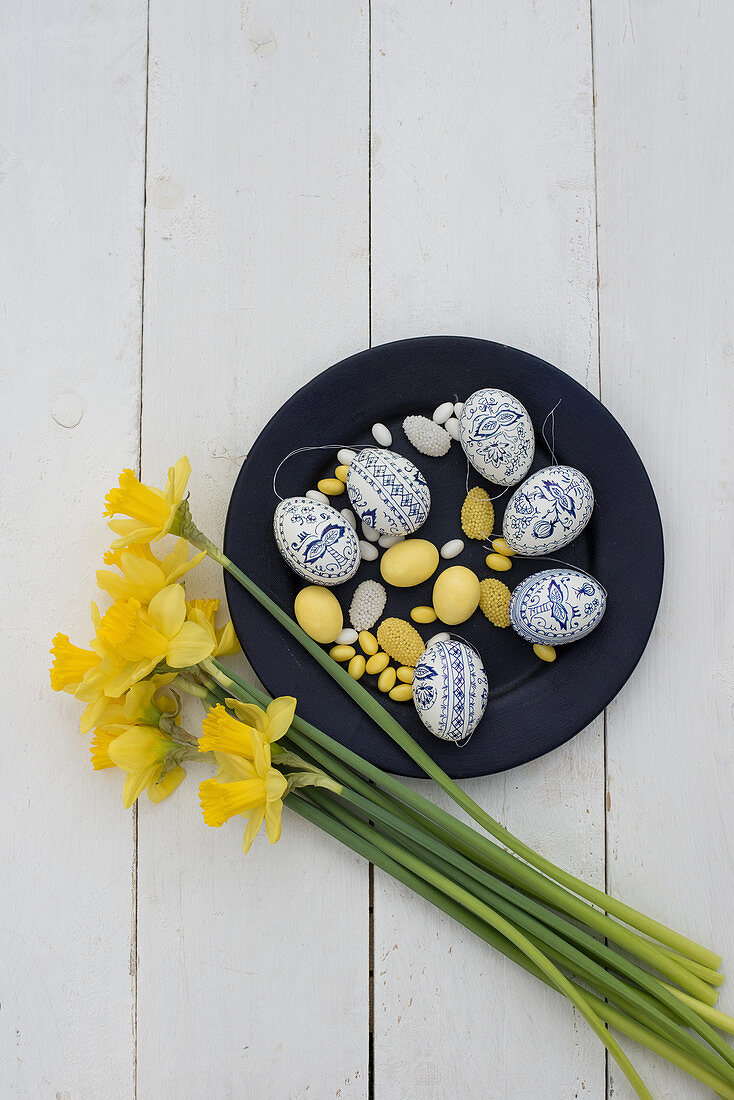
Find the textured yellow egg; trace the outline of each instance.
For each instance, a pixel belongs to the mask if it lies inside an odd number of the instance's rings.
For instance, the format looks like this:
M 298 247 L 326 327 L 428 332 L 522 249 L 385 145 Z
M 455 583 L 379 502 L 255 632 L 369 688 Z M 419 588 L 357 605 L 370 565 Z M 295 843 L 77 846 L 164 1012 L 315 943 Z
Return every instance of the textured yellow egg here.
M 387 549 L 383 555 L 380 564 L 381 575 L 388 584 L 397 587 L 411 587 L 419 584 L 428 579 L 435 571 L 439 563 L 439 553 L 435 544 L 423 539 L 407 539 Z
M 335 641 L 343 626 L 343 614 L 338 600 L 330 589 L 316 584 L 304 588 L 297 595 L 294 602 L 294 611 L 297 622 L 310 638 L 322 644 L 329 644 Z
M 455 625 L 465 622 L 477 609 L 480 597 L 480 583 L 475 573 L 463 566 L 453 566 L 441 573 L 434 584 L 433 593 L 433 606 L 439 619 L 447 625 Z

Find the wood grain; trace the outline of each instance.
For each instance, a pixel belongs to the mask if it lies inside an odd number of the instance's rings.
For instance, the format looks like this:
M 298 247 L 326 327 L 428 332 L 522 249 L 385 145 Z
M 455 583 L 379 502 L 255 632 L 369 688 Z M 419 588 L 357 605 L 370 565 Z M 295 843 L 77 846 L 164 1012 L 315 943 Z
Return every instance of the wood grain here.
M 95 571 L 108 540 L 102 517 L 104 493 L 123 466 L 135 466 L 138 454 L 146 25 L 145 0 L 123 0 L 116 4 L 4 5 L 0 15 L 2 167 L 0 171 L 0 205 L 3 230 L 0 433 L 3 454 L 0 502 L 3 541 L 2 658 L 4 673 L 3 763 L 0 779 L 4 824 L 0 901 L 0 1075 L 3 1096 L 51 1098 L 134 1097 L 133 989 L 131 971 L 133 837 L 131 814 L 122 808 L 120 778 L 90 769 L 88 739 L 78 736 L 80 705 L 68 695 L 53 695 L 48 680 L 48 646 L 57 630 L 86 647 L 92 632 L 89 614 Z
M 433 3 L 428 14 L 410 3 L 373 2 L 372 205 L 373 342 L 437 332 L 454 332 L 486 337 L 529 350 L 553 362 L 595 391 L 598 387 L 593 123 L 589 5 L 566 0 L 542 5 Z M 375 1095 L 382 1100 L 398 1100 L 406 1095 L 564 1098 L 582 1094 L 592 1100 L 605 1096 L 604 1051 L 569 1007 L 469 936 L 377 874 L 375 898 Z M 604 837 L 602 724 L 600 720 L 564 748 L 527 767 L 467 785 L 473 796 L 529 843 L 597 884 L 603 884 Z M 415 412 L 431 413 L 421 407 L 418 386 Z

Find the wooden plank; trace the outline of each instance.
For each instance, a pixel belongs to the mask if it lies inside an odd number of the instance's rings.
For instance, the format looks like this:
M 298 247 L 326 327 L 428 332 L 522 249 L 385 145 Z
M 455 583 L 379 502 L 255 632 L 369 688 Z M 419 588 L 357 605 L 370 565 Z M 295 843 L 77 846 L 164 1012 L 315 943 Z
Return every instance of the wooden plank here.
M 4 230 L 1 344 L 3 478 L 0 487 L 3 528 L 2 662 L 5 673 L 3 760 L 0 789 L 6 828 L 2 854 L 0 1075 L 5 1096 L 70 1098 L 133 1097 L 133 990 L 130 970 L 133 844 L 131 815 L 122 808 L 119 778 L 90 769 L 88 739 L 77 734 L 81 706 L 68 695 L 55 695 L 49 686 L 47 652 L 53 633 L 61 630 L 86 647 L 92 632 L 89 616 L 95 570 L 109 538 L 102 516 L 104 494 L 122 466 L 136 463 L 138 450 L 146 35 L 146 0 L 125 0 L 113 5 L 5 3 L 1 15 L 2 219 Z
M 589 10 L 580 0 L 559 0 L 546 4 L 479 3 L 415 5 L 374 0 L 372 36 L 372 287 L 374 343 L 418 334 L 454 332 L 491 338 L 542 355 L 596 391 L 597 361 L 593 122 Z M 575 1094 L 598 1100 L 605 1095 L 604 1051 L 564 1002 L 377 874 L 375 896 L 375 1097 L 386 1100 L 407 1095 L 566 1098 Z M 566 747 L 529 766 L 467 786 L 476 798 L 532 845 L 599 885 L 603 883 L 603 738 L 600 720 Z
M 355 3 L 341 4 L 326 15 L 317 0 L 287 9 L 273 2 L 208 6 L 152 0 L 145 294 L 143 468 L 148 477 L 160 479 L 170 461 L 186 450 L 193 463 L 192 499 L 199 524 L 221 539 L 227 502 L 239 466 L 259 428 L 297 387 L 331 362 L 366 345 L 368 338 L 367 200 L 368 32 L 366 13 Z M 272 849 L 260 838 L 246 859 L 241 852 L 241 825 L 209 831 L 200 819 L 194 775 L 167 804 L 141 807 L 139 922 L 139 1098 L 145 1100 L 164 1095 L 316 1097 L 368 1095 L 368 867 L 294 818 L 286 816 L 282 841 Z M 191 588 L 222 595 L 219 571 L 207 568 Z
M 609 882 L 617 894 L 724 953 L 726 971 L 734 961 L 734 929 L 730 915 L 734 863 L 729 832 L 734 810 L 732 739 L 732 695 L 730 569 L 732 467 L 730 437 L 734 411 L 731 253 L 734 247 L 734 225 L 729 192 L 734 169 L 734 150 L 720 132 L 719 120 L 732 116 L 734 93 L 727 45 L 734 32 L 734 10 L 725 2 L 672 6 L 661 3 L 626 6 L 594 0 L 594 45 L 597 100 L 602 396 L 639 447 L 658 495 L 666 539 L 666 579 L 658 622 L 640 670 L 608 712 Z M 657 1096 L 710 1096 L 660 1063 L 638 1056 Z M 611 1078 L 615 1098 L 633 1095 L 616 1071 Z M 734 1007 L 733 992 L 725 987 L 720 1004 L 730 1013 Z

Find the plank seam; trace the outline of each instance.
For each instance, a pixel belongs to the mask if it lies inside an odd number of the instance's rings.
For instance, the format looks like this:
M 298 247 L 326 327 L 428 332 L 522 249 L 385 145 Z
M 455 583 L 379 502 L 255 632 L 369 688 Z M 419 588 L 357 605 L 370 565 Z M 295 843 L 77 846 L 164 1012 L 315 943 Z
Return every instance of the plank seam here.
M 375 1043 L 374 1026 L 375 1014 L 374 1007 L 375 944 L 374 911 L 374 865 L 370 863 L 368 869 L 368 1068 L 368 1100 L 375 1100 Z M 368 189 L 367 201 L 368 209 L 368 345 L 372 348 L 372 175 L 372 0 L 369 0 L 367 14 L 368 76 L 368 130 L 367 141 L 368 163 L 367 181 Z

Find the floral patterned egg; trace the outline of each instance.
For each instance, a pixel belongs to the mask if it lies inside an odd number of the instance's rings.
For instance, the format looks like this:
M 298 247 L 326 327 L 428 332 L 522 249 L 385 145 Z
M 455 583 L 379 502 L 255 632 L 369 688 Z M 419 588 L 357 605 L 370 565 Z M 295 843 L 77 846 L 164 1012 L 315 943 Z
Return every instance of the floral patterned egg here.
M 430 492 L 423 476 L 414 464 L 399 454 L 384 448 L 364 448 L 350 463 L 347 478 L 347 491 L 354 510 L 362 521 L 383 535 L 404 535 L 413 533 L 426 521 L 430 507 Z
M 555 646 L 575 641 L 588 635 L 600 622 L 606 609 L 606 592 L 599 583 L 587 574 L 568 568 L 558 568 L 535 573 L 515 588 L 510 601 L 509 610 L 511 625 L 522 638 L 534 644 L 547 644 Z
M 470 646 L 456 639 L 435 642 L 423 652 L 414 669 L 413 688 L 413 701 L 420 719 L 430 732 L 441 739 L 456 742 L 462 741 L 474 732 L 484 713 L 488 697 L 488 681 L 481 658 Z
M 360 554 L 357 536 L 350 524 L 334 508 L 305 497 L 291 497 L 279 502 L 274 515 L 274 532 L 278 549 L 288 565 L 298 576 L 314 584 L 333 586 L 349 580 L 356 572 L 360 562 Z
M 572 542 L 587 525 L 594 507 L 594 494 L 588 479 L 574 467 L 557 465 L 536 471 L 514 492 L 507 505 L 503 522 L 503 536 L 510 547 L 517 552 L 529 556 L 539 556 L 553 553 Z
M 507 486 L 515 485 L 525 477 L 532 463 L 535 450 L 535 438 L 532 424 L 526 409 L 514 396 L 500 389 L 486 388 L 473 393 L 464 404 L 459 421 L 459 436 L 462 447 L 470 463 L 486 479 L 498 485 Z

